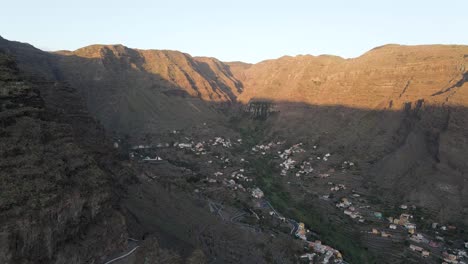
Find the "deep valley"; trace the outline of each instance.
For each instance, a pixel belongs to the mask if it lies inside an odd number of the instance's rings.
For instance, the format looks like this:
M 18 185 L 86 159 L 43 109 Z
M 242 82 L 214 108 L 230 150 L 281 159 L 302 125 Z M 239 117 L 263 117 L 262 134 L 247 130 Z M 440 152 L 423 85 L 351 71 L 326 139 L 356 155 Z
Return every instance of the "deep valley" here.
M 73 51 L 45 52 L 25 43 L 0 38 L 0 262 L 9 264 L 58 263 L 132 264 L 153 263 L 467 263 L 468 257 L 468 130 L 468 46 L 450 45 L 403 46 L 393 44 L 375 48 L 356 58 L 347 59 L 331 55 L 283 57 L 254 64 L 220 61 L 216 58 L 196 57 L 178 51 L 133 49 L 120 45 L 92 45 Z

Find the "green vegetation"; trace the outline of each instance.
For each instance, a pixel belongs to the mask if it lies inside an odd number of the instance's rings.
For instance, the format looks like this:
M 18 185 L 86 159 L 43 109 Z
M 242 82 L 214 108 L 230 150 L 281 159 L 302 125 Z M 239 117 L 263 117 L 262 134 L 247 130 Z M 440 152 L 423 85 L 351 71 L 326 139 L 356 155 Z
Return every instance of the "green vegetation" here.
M 347 260 L 352 263 L 376 263 L 374 257 L 357 241 L 358 234 L 355 235 L 336 222 L 326 214 L 321 214 L 313 213 L 321 210 L 314 207 L 314 203 L 307 200 L 301 201 L 294 201 L 291 196 L 284 188 L 280 179 L 276 179 L 272 176 L 279 173 L 272 164 L 272 156 L 263 156 L 250 159 L 252 169 L 256 177 L 256 184 L 263 190 L 271 204 L 278 210 L 287 217 L 303 222 L 315 232 L 319 234 L 324 243 L 331 245 L 342 252 Z M 249 144 L 248 147 L 253 146 L 261 142 L 263 133 L 262 126 L 256 126 L 252 128 L 241 129 L 241 133 L 244 143 Z
M 253 169 L 257 176 L 257 183 L 263 190 L 273 206 L 287 217 L 303 222 L 313 230 L 319 234 L 324 243 L 328 244 L 336 248 L 342 252 L 347 260 L 353 263 L 375 263 L 373 258 L 356 239 L 357 236 L 354 236 L 340 225 L 334 222 L 332 218 L 325 215 L 314 213 L 320 210 L 315 208 L 312 202 L 304 201 L 293 201 L 289 193 L 285 191 L 281 183 L 273 178 L 274 171 L 267 157 L 263 157 L 250 161 Z

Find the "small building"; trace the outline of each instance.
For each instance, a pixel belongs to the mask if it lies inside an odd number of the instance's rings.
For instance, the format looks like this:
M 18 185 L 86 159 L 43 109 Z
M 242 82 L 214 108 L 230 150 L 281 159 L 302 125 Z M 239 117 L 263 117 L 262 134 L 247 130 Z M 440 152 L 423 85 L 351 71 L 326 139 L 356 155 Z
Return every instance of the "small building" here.
M 399 224 L 401 225 L 405 225 L 408 221 L 409 223 L 409 219 L 412 218 L 411 215 L 407 214 L 402 214 L 400 215 Z
M 382 213 L 380 212 L 374 212 L 374 215 L 375 217 L 380 219 L 381 217 L 382 219 Z
M 315 253 L 307 253 L 305 254 L 300 256 L 300 258 L 305 259 L 309 259 L 307 260 L 312 261 L 316 255 Z
M 426 258 L 430 256 L 430 252 L 425 250 L 423 250 L 421 254 L 422 256 L 422 257 Z
M 381 237 L 383 237 L 387 238 L 391 237 L 391 234 L 387 233 L 383 231 L 381 233 Z
M 299 223 L 297 231 L 295 235 L 299 238 L 305 241 L 307 241 L 306 235 L 305 224 L 301 222 L 302 223 Z
M 257 199 L 259 199 L 265 196 L 264 195 L 264 194 L 262 190 L 258 188 L 256 188 L 252 190 L 252 196 Z
M 457 263 L 457 256 L 452 254 L 448 254 L 446 258 L 443 260 L 448 262 L 451 263 Z
M 406 222 L 408 223 L 404 224 L 405 228 L 410 229 L 416 229 L 416 225 L 412 223 Z
M 192 148 L 192 144 L 188 143 L 182 143 L 178 144 L 178 147 L 182 149 L 185 148 Z
M 393 224 L 390 224 L 389 228 L 395 230 L 397 229 L 397 225 Z
M 351 202 L 346 198 L 342 198 L 342 201 L 344 205 L 349 206 L 351 205 Z
M 410 249 L 414 251 L 421 252 L 423 251 L 423 248 L 412 244 L 409 246 Z
M 430 241 L 429 244 L 430 247 L 436 248 L 440 247 L 440 243 L 435 241 Z
M 164 161 L 161 157 L 157 156 L 155 158 L 151 158 L 147 156 L 148 157 L 146 157 L 142 160 L 143 162 L 154 163 L 159 163 Z

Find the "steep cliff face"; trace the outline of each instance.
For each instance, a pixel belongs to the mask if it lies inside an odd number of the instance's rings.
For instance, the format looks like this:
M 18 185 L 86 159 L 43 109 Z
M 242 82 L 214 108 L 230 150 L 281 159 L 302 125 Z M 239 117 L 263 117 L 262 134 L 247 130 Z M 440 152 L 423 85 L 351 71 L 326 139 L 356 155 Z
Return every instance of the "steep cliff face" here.
M 25 73 L 67 83 L 78 91 L 90 113 L 99 120 L 107 130 L 132 135 L 187 128 L 207 121 L 218 125 L 226 120 L 212 104 L 227 105 L 236 100 L 236 96 L 242 91 L 242 84 L 233 78 L 227 66 L 214 58 L 194 58 L 187 54 L 175 51 L 140 50 L 130 49 L 121 45 L 95 45 L 83 48 L 74 52 L 66 51 L 51 53 L 41 51 L 28 44 L 8 41 L 0 38 L 0 48 L 15 56 L 19 66 Z
M 11 57 L 0 52 L 0 239 L 0 263 L 100 263 L 101 257 L 126 247 L 126 230 L 124 217 L 115 209 L 117 203 L 116 188 L 118 179 L 125 180 L 125 171 L 118 166 L 111 169 L 104 161 L 104 155 L 99 155 L 100 151 L 107 152 L 110 148 L 100 139 L 89 135 L 103 135 L 97 124 L 80 106 L 79 99 L 68 87 L 55 83 L 48 83 L 36 79 L 24 80 Z M 53 94 L 61 100 L 55 104 L 47 104 Z M 39 88 L 44 92 L 45 96 L 40 95 Z M 69 105 L 66 110 L 60 106 Z
M 64 79 L 75 87 L 80 87 L 89 108 L 107 128 L 132 134 L 167 129 L 179 129 L 209 121 L 216 123 L 223 123 L 223 117 L 206 102 L 227 103 L 235 101 L 242 88 L 241 84 L 233 78 L 227 67 L 216 59 L 208 58 L 194 58 L 187 54 L 175 51 L 139 50 L 130 49 L 119 45 L 113 46 L 92 46 L 80 49 L 65 56 L 53 56 Z
M 226 66 L 221 62 L 214 58 L 198 57 L 193 57 L 188 54 L 177 51 L 163 50 L 147 50 L 131 49 L 121 45 L 93 45 L 70 52 L 57 52 L 69 57 L 74 56 L 81 58 L 96 59 L 102 67 L 95 72 L 94 79 L 103 79 L 102 72 L 106 70 L 122 71 L 134 69 L 150 77 L 154 77 L 152 85 L 167 89 L 181 89 L 191 96 L 211 101 L 233 101 L 241 91 L 240 83 L 234 79 Z M 236 87 L 239 89 L 230 89 Z
M 332 56 L 311 56 L 283 57 L 279 59 L 266 61 L 241 69 L 236 65 L 232 66 L 237 77 L 243 81 L 244 91 L 238 99 L 245 102 L 253 98 L 265 98 L 283 101 L 305 103 L 312 105 L 336 105 L 366 109 L 382 109 L 386 108 L 401 109 L 403 103 L 429 98 L 448 89 L 464 79 L 467 63 L 468 46 L 410 46 L 388 45 L 374 49 L 355 59 L 344 59 Z

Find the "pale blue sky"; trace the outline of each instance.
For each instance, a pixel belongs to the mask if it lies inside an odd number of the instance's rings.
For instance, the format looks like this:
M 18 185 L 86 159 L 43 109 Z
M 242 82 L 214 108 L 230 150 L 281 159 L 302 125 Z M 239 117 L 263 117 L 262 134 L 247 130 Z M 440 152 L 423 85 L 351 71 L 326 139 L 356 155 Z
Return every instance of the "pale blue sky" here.
M 28 42 L 39 48 L 48 50 L 73 49 L 92 44 L 122 44 L 129 47 L 147 49 L 171 49 L 183 51 L 196 56 L 213 56 L 225 61 L 238 60 L 252 62 L 288 55 L 307 54 L 332 54 L 347 57 L 355 57 L 374 47 L 388 43 L 411 44 L 468 44 L 468 0 L 389 0 L 385 1 L 371 0 L 308 0 L 270 1 L 240 0 L 233 1 L 219 0 L 178 0 L 156 1 L 144 0 L 122 1 L 76 0 L 72 1 L 58 0 L 6 0 L 1 2 L 0 35 L 7 39 Z

